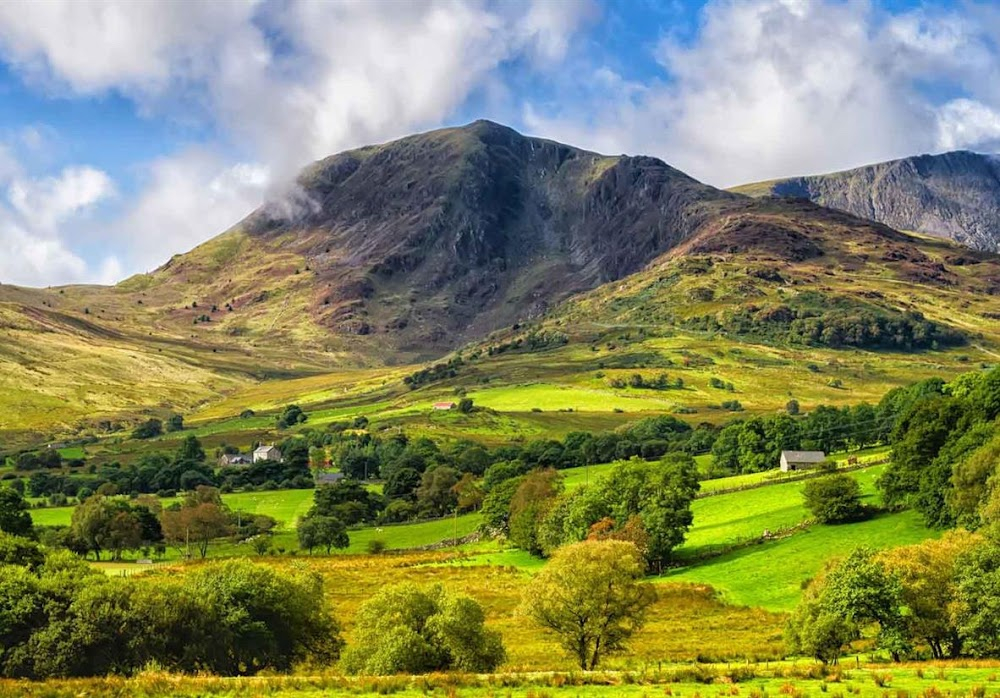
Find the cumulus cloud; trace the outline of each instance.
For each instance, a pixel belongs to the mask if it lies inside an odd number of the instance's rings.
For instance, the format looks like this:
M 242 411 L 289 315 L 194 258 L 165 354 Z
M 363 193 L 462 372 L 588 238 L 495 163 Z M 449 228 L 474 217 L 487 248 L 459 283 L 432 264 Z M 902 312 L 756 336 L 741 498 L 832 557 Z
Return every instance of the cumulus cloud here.
M 260 203 L 271 179 L 265 166 L 249 163 L 230 164 L 218 154 L 206 149 L 193 148 L 180 154 L 155 161 L 146 166 L 141 176 L 143 183 L 141 193 L 106 233 L 114 237 L 105 240 L 123 251 L 123 268 L 132 271 L 148 271 L 160 265 L 175 253 L 184 251 L 229 228 L 252 211 Z
M 943 105 L 938 114 L 938 142 L 942 148 L 951 150 L 971 146 L 986 146 L 993 150 L 1000 149 L 1000 111 L 974 100 L 966 99 L 955 99 Z
M 658 79 L 632 83 L 602 65 L 590 67 L 591 85 L 599 86 L 581 99 L 592 108 L 547 111 L 529 105 L 524 118 L 534 131 L 565 136 L 606 151 L 654 153 L 707 182 L 722 185 L 793 175 L 836 170 L 891 158 L 956 147 L 981 147 L 995 140 L 990 106 L 962 100 L 940 106 L 927 91 L 936 80 L 977 90 L 989 89 L 1000 59 L 982 23 L 960 15 L 919 10 L 900 15 L 882 15 L 870 5 L 819 0 L 726 0 L 706 5 L 695 40 L 683 43 L 667 36 L 655 50 L 662 72 Z M 582 121 L 577 114 L 589 113 L 594 116 Z
M 106 283 L 120 278 L 121 268 L 114 256 L 105 257 L 94 267 L 69 248 L 64 238 L 68 231 L 87 224 L 89 215 L 95 207 L 115 196 L 115 187 L 106 173 L 87 167 L 67 167 L 56 177 L 32 178 L 25 175 L 19 163 L 0 146 L 0 183 L 6 191 L 5 201 L 0 202 L 0 245 L 4 252 L 0 257 L 0 278 L 5 282 L 31 285 L 91 281 Z
M 54 232 L 58 224 L 98 202 L 114 195 L 115 189 L 110 177 L 105 172 L 89 167 L 66 167 L 58 176 L 39 179 L 13 179 L 8 188 L 8 201 L 23 218 L 32 220 L 33 226 L 43 230 Z

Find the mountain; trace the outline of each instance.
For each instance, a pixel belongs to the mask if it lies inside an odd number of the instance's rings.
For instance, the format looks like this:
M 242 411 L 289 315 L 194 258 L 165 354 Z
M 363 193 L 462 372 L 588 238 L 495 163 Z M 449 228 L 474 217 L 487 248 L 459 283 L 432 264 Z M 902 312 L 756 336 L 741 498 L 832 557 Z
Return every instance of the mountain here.
M 789 178 L 740 186 L 731 191 L 754 196 L 800 197 L 902 230 L 910 230 L 950 239 L 978 250 L 1000 251 L 1000 160 L 997 156 L 963 151 L 958 151 L 937 155 L 921 155 L 830 174 Z
M 298 179 L 300 208 L 291 215 L 276 215 L 274 205 L 256 212 L 241 225 L 247 235 L 267 245 L 278 243 L 304 257 L 323 292 L 315 297 L 310 312 L 316 322 L 338 334 L 378 335 L 401 351 L 424 356 L 456 347 L 501 326 L 539 316 L 556 300 L 637 271 L 652 258 L 684 240 L 734 196 L 702 184 L 652 157 L 607 157 L 549 141 L 526 137 L 495 123 L 480 120 L 466 127 L 436 131 L 330 157 L 307 168 Z
M 266 204 L 233 228 L 158 268 L 112 287 L 88 286 L 30 289 L 0 285 L 0 375 L 0 431 L 87 426 L 111 416 L 133 422 L 144 414 L 194 410 L 263 385 L 298 377 L 312 402 L 352 395 L 352 406 L 400 381 L 409 365 L 434 360 L 462 347 L 547 346 L 539 331 L 558 342 L 593 342 L 625 325 L 653 332 L 727 333 L 757 343 L 798 342 L 807 326 L 829 347 L 928 350 L 968 341 L 993 345 L 1000 316 L 983 314 L 1000 290 L 1000 266 L 992 255 L 898 232 L 889 227 L 796 199 L 756 199 L 704 185 L 654 157 L 601 155 L 521 134 L 498 124 L 482 121 L 336 154 L 302 170 L 289 197 Z M 302 396 L 293 390 L 259 389 L 288 401 Z M 857 319 L 879 330 L 848 337 Z

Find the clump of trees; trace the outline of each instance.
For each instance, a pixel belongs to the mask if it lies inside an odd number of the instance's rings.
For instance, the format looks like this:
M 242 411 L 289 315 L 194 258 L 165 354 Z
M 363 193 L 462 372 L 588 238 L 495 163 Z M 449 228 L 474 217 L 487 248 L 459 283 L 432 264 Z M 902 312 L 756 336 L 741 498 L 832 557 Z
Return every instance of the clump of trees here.
M 900 405 L 887 396 L 877 407 L 865 403 L 843 407 L 819 406 L 804 417 L 796 417 L 787 413 L 732 422 L 721 429 L 710 446 L 714 458 L 712 475 L 721 475 L 758 472 L 776 467 L 782 450 L 820 450 L 828 453 L 850 449 L 859 449 L 888 441 L 891 437 L 894 424 L 900 413 Z M 798 412 L 797 402 L 794 411 Z
M 100 560 L 103 552 L 108 552 L 113 560 L 120 560 L 124 551 L 155 547 L 160 548 L 164 539 L 163 528 L 159 519 L 160 503 L 154 498 L 145 497 L 132 503 L 122 499 L 96 495 L 89 498 L 74 509 L 68 538 L 62 544 L 71 549 L 93 553 L 96 560 Z
M 785 634 L 790 652 L 812 656 L 826 663 L 835 662 L 850 643 L 863 639 L 898 660 L 929 655 L 934 658 L 1000 657 L 1000 569 L 1000 548 L 995 541 L 964 531 L 953 531 L 936 540 L 879 552 L 862 546 L 843 559 L 831 561 L 809 585 L 788 624 Z
M 939 380 L 925 382 L 886 396 L 900 404 L 900 416 L 894 426 L 891 438 L 893 449 L 890 463 L 878 484 L 888 506 L 916 508 L 930 527 L 947 528 L 959 524 L 972 530 L 996 527 L 1000 519 L 1000 442 L 995 423 L 1000 414 L 1000 367 L 989 371 L 964 374 L 948 385 Z
M 183 577 L 111 578 L 66 552 L 47 553 L 18 538 L 25 552 L 17 559 L 4 558 L 3 551 L 11 548 L 10 539 L 0 534 L 0 676 L 36 679 L 114 674 L 129 675 L 153 663 L 168 671 L 230 675 L 251 675 L 265 670 L 286 671 L 306 659 L 325 663 L 337 660 L 343 644 L 337 622 L 327 611 L 320 576 L 300 571 L 286 572 L 237 560 L 197 568 Z
M 684 389 L 684 382 L 681 377 L 671 378 L 665 373 L 660 373 L 652 377 L 647 377 L 639 373 L 635 373 L 629 376 L 627 380 L 623 378 L 614 378 L 608 381 L 610 386 L 617 389 L 631 388 L 638 389 L 659 390 Z
M 308 415 L 297 405 L 293 404 L 285 407 L 277 418 L 276 423 L 277 428 L 282 429 L 286 429 L 296 425 L 307 421 Z
M 900 312 L 893 309 L 858 304 L 850 299 L 826 297 L 808 293 L 799 295 L 795 302 L 762 306 L 751 304 L 725 310 L 720 313 L 689 318 L 681 323 L 686 327 L 703 331 L 712 331 L 752 338 L 762 342 L 801 344 L 836 348 L 851 347 L 872 349 L 917 350 L 964 344 L 966 340 L 960 332 L 928 320 L 916 312 Z
M 644 566 L 641 552 L 630 542 L 612 540 L 579 542 L 559 549 L 548 564 L 534 577 L 525 594 L 522 610 L 534 623 L 557 638 L 561 646 L 583 670 L 594 670 L 605 655 L 623 650 L 626 642 L 644 623 L 647 610 L 657 597 L 652 585 L 642 581 Z
M 356 628 L 353 641 L 344 654 L 342 662 L 345 671 L 352 674 L 388 675 L 401 673 L 418 674 L 452 669 L 478 673 L 494 671 L 505 659 L 506 653 L 499 633 L 484 627 L 485 615 L 479 603 L 468 597 L 447 592 L 439 585 L 424 589 L 408 582 L 382 589 L 360 607 L 355 622 Z
M 403 382 L 412 390 L 427 384 L 450 378 L 456 377 L 465 362 L 461 357 L 455 357 L 444 363 L 438 363 L 426 368 L 421 369 L 409 375 L 404 377 Z
M 152 418 L 135 427 L 132 433 L 132 438 L 141 440 L 150 439 L 162 435 L 163 431 L 163 425 L 160 419 Z
M 323 548 L 329 556 L 332 549 L 346 549 L 350 543 L 345 524 L 338 518 L 315 513 L 311 513 L 299 519 L 297 527 L 297 535 L 300 546 L 311 554 L 314 548 Z
M 690 454 L 669 454 L 657 462 L 645 462 L 638 459 L 617 462 L 611 471 L 591 485 L 577 488 L 569 494 L 563 494 L 560 478 L 555 470 L 538 470 L 495 487 L 483 502 L 484 530 L 495 535 L 506 535 L 515 545 L 536 555 L 550 555 L 560 546 L 591 538 L 628 540 L 639 550 L 649 569 L 660 569 L 670 561 L 673 550 L 682 543 L 693 518 L 690 505 L 699 488 L 697 466 Z

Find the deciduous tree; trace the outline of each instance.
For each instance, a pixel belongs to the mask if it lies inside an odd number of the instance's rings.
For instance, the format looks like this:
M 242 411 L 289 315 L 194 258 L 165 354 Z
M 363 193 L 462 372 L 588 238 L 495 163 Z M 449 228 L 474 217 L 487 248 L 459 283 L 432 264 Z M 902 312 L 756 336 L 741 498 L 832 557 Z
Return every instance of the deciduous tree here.
M 657 597 L 652 585 L 641 581 L 644 567 L 640 553 L 633 544 L 621 541 L 606 540 L 576 543 L 557 550 L 551 560 L 533 580 L 525 595 L 523 611 L 538 625 L 556 636 L 560 644 L 584 670 L 594 670 L 604 655 L 623 649 L 627 639 L 643 625 L 647 609 Z

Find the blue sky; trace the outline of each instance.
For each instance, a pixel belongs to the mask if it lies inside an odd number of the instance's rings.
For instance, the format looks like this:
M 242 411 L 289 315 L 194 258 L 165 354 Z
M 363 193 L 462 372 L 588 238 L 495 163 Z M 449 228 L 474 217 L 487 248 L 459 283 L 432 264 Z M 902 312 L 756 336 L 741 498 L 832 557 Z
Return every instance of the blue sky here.
M 1000 144 L 1000 9 L 986 2 L 842 2 L 838 0 L 630 0 L 416 0 L 409 2 L 282 0 L 136 3 L 119 0 L 49 0 L 44 3 L 0 3 L 0 246 L 0 282 L 32 285 L 114 281 L 154 267 L 231 226 L 263 200 L 283 196 L 298 167 L 333 152 L 439 126 L 492 117 L 527 132 L 606 152 L 652 154 L 719 187 L 780 176 L 829 171 L 911 154 L 966 148 L 994 153 Z

